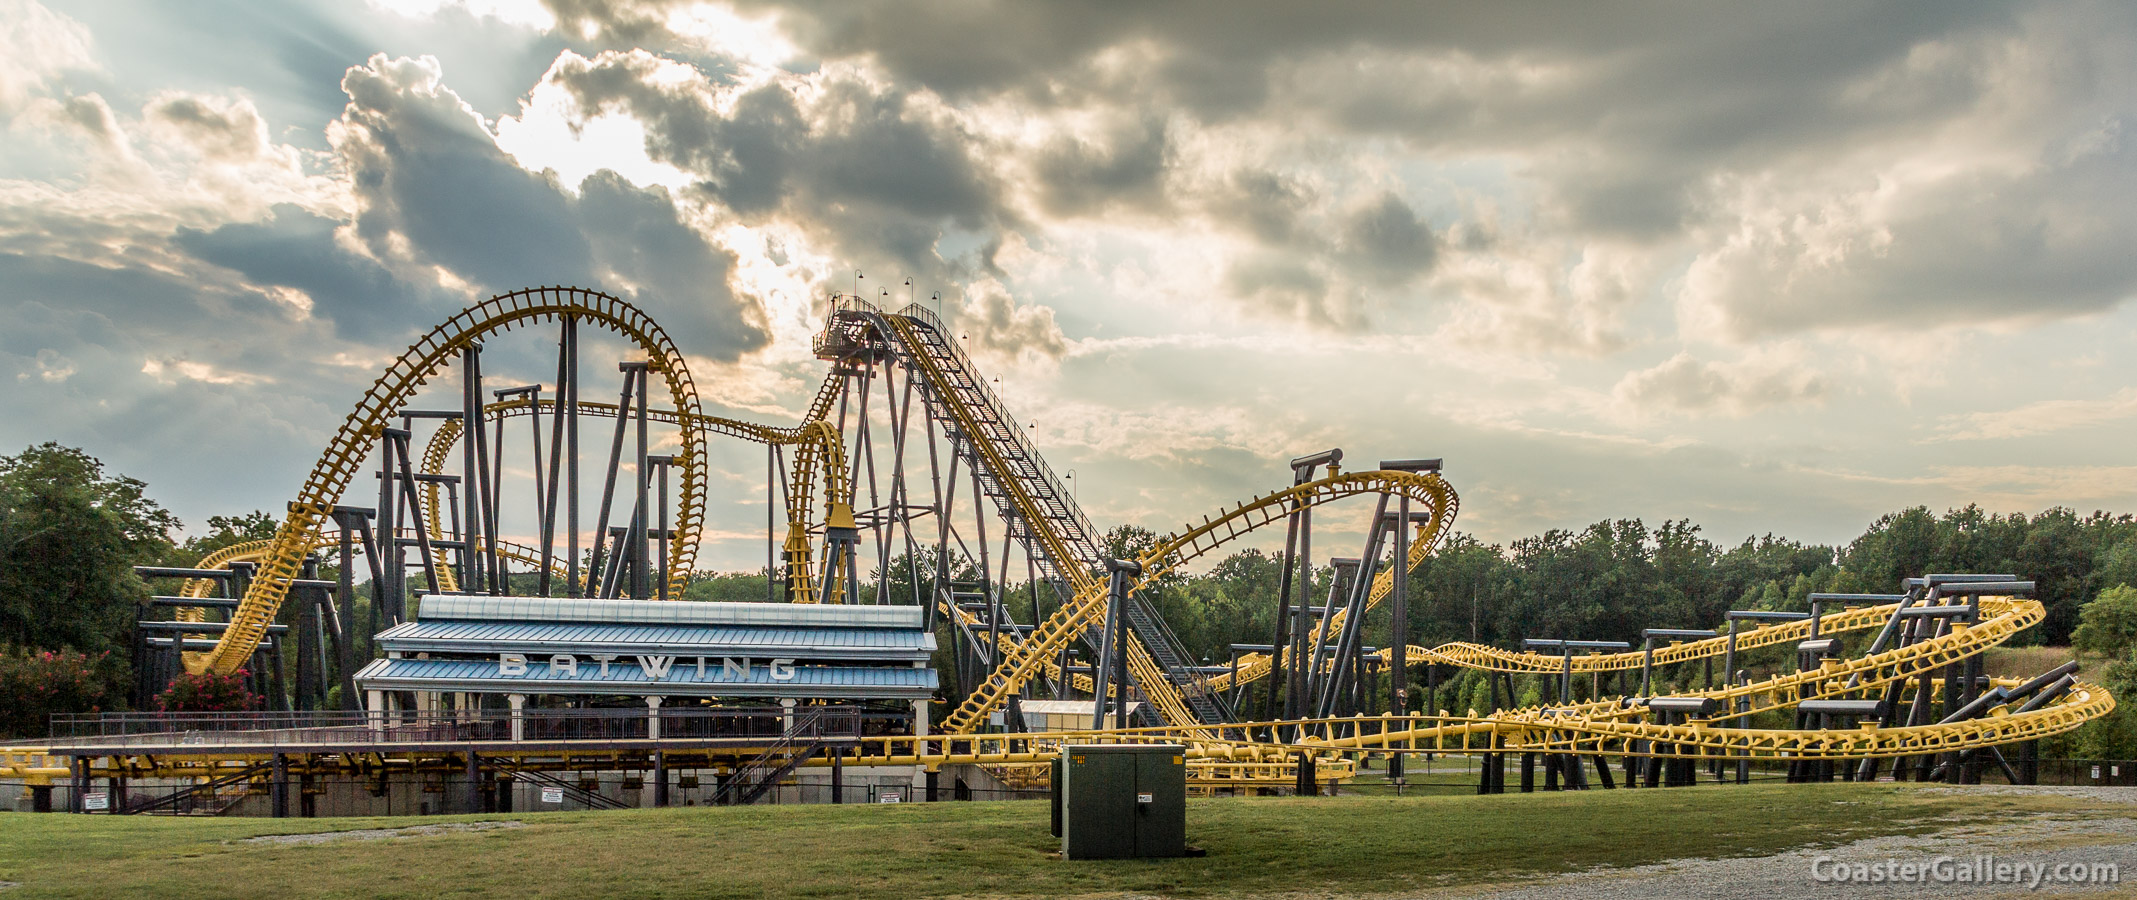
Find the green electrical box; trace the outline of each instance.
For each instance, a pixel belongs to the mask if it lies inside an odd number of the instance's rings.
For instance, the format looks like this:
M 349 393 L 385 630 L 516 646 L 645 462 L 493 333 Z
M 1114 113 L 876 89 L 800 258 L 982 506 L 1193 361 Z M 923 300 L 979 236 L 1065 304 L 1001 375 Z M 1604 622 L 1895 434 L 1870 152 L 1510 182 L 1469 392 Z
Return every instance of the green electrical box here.
M 1055 784 L 1064 857 L 1075 859 L 1178 857 L 1186 855 L 1185 830 L 1186 771 L 1183 745 L 1072 745 L 1064 747 L 1057 765 L 1058 776 Z
M 1063 833 L 1062 791 L 1064 779 L 1064 769 L 1065 757 L 1056 754 L 1051 763 L 1050 788 L 1051 814 L 1051 834 L 1055 837 L 1061 837 Z

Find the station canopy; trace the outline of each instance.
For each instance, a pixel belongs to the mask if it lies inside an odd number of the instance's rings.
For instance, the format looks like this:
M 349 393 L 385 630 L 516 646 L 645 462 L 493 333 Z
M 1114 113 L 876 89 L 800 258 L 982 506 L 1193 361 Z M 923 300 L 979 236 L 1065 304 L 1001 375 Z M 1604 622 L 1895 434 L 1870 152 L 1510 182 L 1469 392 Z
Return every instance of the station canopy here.
M 617 695 L 711 698 L 910 700 L 929 698 L 939 684 L 928 662 L 936 647 L 935 635 L 923 630 L 922 609 L 910 606 L 866 606 L 435 595 L 423 598 L 416 617 L 380 633 L 375 640 L 387 657 L 373 661 L 355 676 L 360 689 L 553 695 Z

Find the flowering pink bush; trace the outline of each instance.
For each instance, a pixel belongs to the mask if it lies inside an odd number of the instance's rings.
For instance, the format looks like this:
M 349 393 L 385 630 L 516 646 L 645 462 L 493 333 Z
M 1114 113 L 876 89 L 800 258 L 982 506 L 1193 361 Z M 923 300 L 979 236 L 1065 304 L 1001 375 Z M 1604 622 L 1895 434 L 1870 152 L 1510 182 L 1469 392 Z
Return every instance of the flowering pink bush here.
M 108 681 L 95 670 L 106 661 L 108 653 L 89 655 L 71 650 L 33 652 L 10 650 L 0 653 L 0 737 L 42 737 L 48 734 L 50 716 L 55 713 L 95 713 L 110 708 L 113 699 L 108 696 Z
M 207 712 L 248 711 L 264 708 L 264 698 L 246 688 L 247 671 L 241 669 L 227 675 L 211 673 L 199 674 L 181 673 L 157 698 L 158 709 L 171 712 Z

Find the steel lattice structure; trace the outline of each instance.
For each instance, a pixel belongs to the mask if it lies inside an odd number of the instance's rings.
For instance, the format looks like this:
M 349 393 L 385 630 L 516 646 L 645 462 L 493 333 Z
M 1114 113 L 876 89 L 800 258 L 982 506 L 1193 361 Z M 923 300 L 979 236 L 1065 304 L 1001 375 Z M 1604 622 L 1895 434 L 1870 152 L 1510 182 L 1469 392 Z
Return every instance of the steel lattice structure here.
M 1405 596 L 1404 580 L 1450 529 L 1460 498 L 1433 465 L 1341 472 L 1334 456 L 1294 462 L 1295 484 L 1237 504 L 1161 539 L 1108 581 L 1101 537 L 945 325 L 920 305 L 891 313 L 850 297 L 836 300 L 815 349 L 833 368 L 797 425 L 765 425 L 704 414 L 682 352 L 644 312 L 606 293 L 542 287 L 504 294 L 470 307 L 425 334 L 387 368 L 349 414 L 311 470 L 274 538 L 230 547 L 204 558 L 180 594 L 207 601 L 221 569 L 252 568 L 211 649 L 184 654 L 188 670 L 230 673 L 254 659 L 291 592 L 326 588 L 303 577 L 310 557 L 339 545 L 346 600 L 353 546 L 361 544 L 374 572 L 374 615 L 392 615 L 409 547 L 437 590 L 503 592 L 513 586 L 508 561 L 573 596 L 679 596 L 688 584 L 704 531 L 708 442 L 717 436 L 761 444 L 780 478 L 786 519 L 777 554 L 787 602 L 850 602 L 859 597 L 859 560 L 873 545 L 877 602 L 919 603 L 956 633 L 960 686 L 939 736 L 871 739 L 867 763 L 985 764 L 1012 778 L 1068 742 L 1185 742 L 1199 778 L 1216 784 L 1289 778 L 1308 757 L 1338 776 L 1364 755 L 1439 752 L 1560 756 L 1578 773 L 1582 757 L 1724 760 L 1868 760 L 1984 751 L 2069 730 L 2112 709 L 2108 692 L 2066 674 L 2052 684 L 1955 675 L 2044 615 L 2040 603 L 1976 583 L 1964 607 L 1933 604 L 1957 583 L 1920 584 L 1907 595 L 1641 651 L 1557 655 L 1463 643 L 1410 647 L 1400 624 L 1390 647 L 1370 652 L 1358 642 L 1364 614 Z M 1298 627 L 1218 673 L 1193 664 L 1144 595 L 1168 575 L 1263 527 L 1287 525 L 1283 621 Z M 1393 671 L 1438 664 L 1502 675 L 1644 675 L 1642 690 L 1494 712 L 1408 714 L 1398 693 L 1389 715 L 1331 715 L 1362 694 L 1361 668 L 1375 661 Z M 1295 615 L 1288 578 L 1295 558 L 1309 558 L 1312 511 L 1361 497 L 1379 503 L 1357 571 L 1308 624 L 1304 583 Z M 579 566 L 578 419 L 615 421 L 606 493 L 616 492 L 628 427 L 639 429 L 632 519 L 610 530 L 605 495 L 588 566 Z M 1861 656 L 1822 651 L 1790 672 L 1653 698 L 1645 672 L 1879 629 Z M 1142 725 L 1058 734 L 986 733 L 994 714 L 1040 687 L 1142 701 Z M 534 385 L 482 394 L 481 341 L 539 323 L 561 327 L 555 396 Z M 534 545 L 505 539 L 498 524 L 505 423 L 530 417 L 540 538 Z M 576 330 L 581 322 L 619 335 L 645 358 L 623 364 L 624 388 L 616 404 L 578 400 Z M 1232 708 L 1248 684 L 1285 675 L 1321 693 L 1262 718 Z M 1850 721 L 1864 705 L 1786 729 L 1748 727 L 1754 715 L 1875 699 L 1884 703 L 1875 726 Z M 410 411 L 420 387 L 452 366 L 463 380 L 460 412 Z M 338 504 L 373 459 L 380 465 L 381 502 L 372 524 Z M 1121 664 L 1070 665 L 1072 646 L 1104 647 L 1117 627 Z M 1026 622 L 1016 622 L 1007 593 L 1020 558 L 1031 595 Z M 647 454 L 648 424 L 671 427 L 681 448 L 671 459 Z M 420 455 L 407 445 L 411 420 L 440 418 Z M 680 475 L 673 507 L 647 499 L 670 469 Z M 10 751 L 0 770 L 42 771 L 35 751 Z M 655 373 L 665 389 L 662 409 L 647 402 Z M 181 621 L 209 624 L 198 607 L 179 609 Z M 900 562 L 908 596 L 889 596 Z M 550 456 L 542 457 L 542 416 L 550 421 Z M 1915 696 L 1904 722 L 1895 713 L 1906 690 Z M 916 570 L 926 551 L 935 571 Z

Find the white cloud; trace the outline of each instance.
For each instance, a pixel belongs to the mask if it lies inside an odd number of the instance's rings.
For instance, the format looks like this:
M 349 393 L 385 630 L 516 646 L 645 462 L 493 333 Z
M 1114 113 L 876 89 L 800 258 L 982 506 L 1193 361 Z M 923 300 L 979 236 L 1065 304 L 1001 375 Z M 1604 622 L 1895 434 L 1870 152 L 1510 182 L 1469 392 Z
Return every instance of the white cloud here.
M 1771 407 L 1821 401 L 1831 391 L 1826 377 L 1806 363 L 1800 351 L 1782 350 L 1721 362 L 1701 360 L 1684 351 L 1653 367 L 1628 373 L 1612 388 L 1612 397 L 1620 407 L 1634 415 L 1719 413 L 1739 417 Z
M 446 8 L 457 7 L 474 16 L 493 18 L 506 23 L 543 31 L 553 28 L 556 23 L 555 17 L 540 0 L 366 0 L 367 6 L 411 18 L 424 18 L 433 17 Z
M 1899 503 L 1936 502 L 1919 499 L 1927 489 L 1944 505 L 1978 503 L 1989 510 L 2030 512 L 2056 506 L 2070 507 L 2086 513 L 2096 509 L 2124 508 L 2137 499 L 2137 466 L 2004 464 L 1998 465 L 1940 465 L 1927 467 L 1918 475 L 1881 475 L 1842 469 L 1802 469 L 1823 479 L 1901 488 Z
M 1010 364 L 1053 361 L 1068 353 L 1068 344 L 1055 320 L 1054 310 L 1045 306 L 1018 302 L 998 280 L 987 278 L 974 283 L 961 293 L 952 327 L 959 329 L 972 349 Z
M 1651 251 L 1612 244 L 1575 242 L 1525 230 L 1521 233 L 1499 235 L 1477 247 L 1452 252 L 1432 284 L 1454 297 L 1438 336 L 1480 348 L 1523 353 L 1601 356 L 1625 349 L 1633 341 L 1626 324 L 1642 300 L 1658 265 Z
M 98 66 L 92 55 L 91 33 L 81 23 L 32 0 L 0 0 L 0 117 L 10 116 L 19 111 L 31 97 L 43 91 L 51 77 L 73 70 L 94 70 Z
M 495 125 L 496 144 L 529 171 L 556 170 L 561 185 L 574 189 L 595 171 L 609 168 L 641 187 L 656 184 L 679 190 L 693 181 L 692 176 L 672 165 L 654 160 L 647 153 L 647 132 L 642 122 L 632 115 L 581 109 L 567 89 L 547 78 L 522 99 L 520 115 L 501 117 Z M 651 79 L 667 80 L 696 72 L 682 64 L 663 60 Z M 583 58 L 566 51 L 554 65 L 583 63 Z
M 208 384 L 246 386 L 267 383 L 273 379 L 262 375 L 226 369 L 208 363 L 179 358 L 150 358 L 143 365 L 141 373 L 166 385 L 176 384 L 181 379 L 203 382 Z
M 77 368 L 71 360 L 50 348 L 42 348 L 37 351 L 34 362 L 36 370 L 34 374 L 41 381 L 54 383 L 65 381 L 77 372 Z M 18 373 L 18 380 L 26 380 L 33 374 L 29 372 Z
M 2055 433 L 2125 420 L 2137 415 L 2137 388 L 2124 388 L 2107 397 L 2085 400 L 2058 399 L 2038 401 L 2007 410 L 1972 412 L 1947 416 L 1929 441 L 1964 441 L 2008 439 Z
M 1737 167 L 1715 178 L 1706 239 L 1689 267 L 1677 302 L 1684 332 L 1702 339 L 1748 341 L 1790 332 L 1876 329 L 1896 332 L 1958 324 L 2030 323 L 2095 314 L 2137 295 L 2137 271 L 2125 245 L 2137 222 L 2137 149 L 2121 133 L 2137 109 L 2131 35 L 2124 29 L 2085 30 L 2079 18 L 2034 9 L 2013 32 L 1987 31 L 1921 44 L 1853 82 L 1834 103 L 1838 114 L 1892 120 L 1896 125 L 1774 155 L 1762 165 Z

